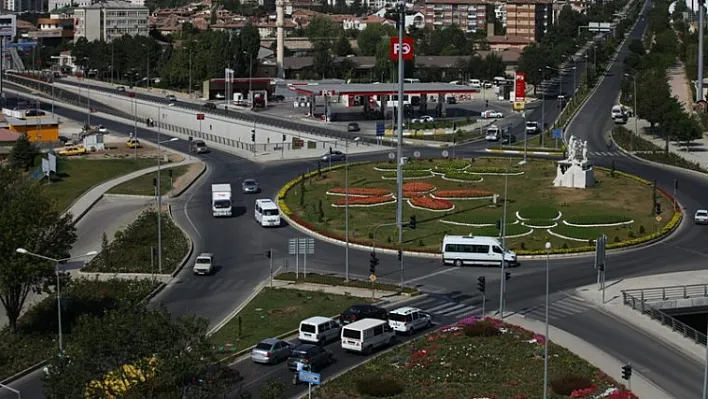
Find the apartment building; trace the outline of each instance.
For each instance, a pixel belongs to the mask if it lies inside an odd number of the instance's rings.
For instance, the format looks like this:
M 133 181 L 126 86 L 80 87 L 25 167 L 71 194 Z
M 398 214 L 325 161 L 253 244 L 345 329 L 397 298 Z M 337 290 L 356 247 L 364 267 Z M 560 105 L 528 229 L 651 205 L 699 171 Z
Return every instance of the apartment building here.
M 475 32 L 486 29 L 486 11 L 487 5 L 485 0 L 427 0 L 424 9 L 425 21 L 425 25 L 434 28 L 441 28 L 456 25 L 466 32 Z
M 552 0 L 509 0 L 505 6 L 506 16 L 506 35 L 510 37 L 514 37 L 527 43 L 538 42 L 553 23 L 553 7 Z
M 16 15 L 10 14 L 6 14 L 4 15 L 0 15 L 0 37 L 6 41 L 13 41 L 17 34 L 17 24 Z
M 88 41 L 101 40 L 109 42 L 124 35 L 139 36 L 148 36 L 149 32 L 148 23 L 149 11 L 147 7 L 136 5 L 123 1 L 111 0 L 79 8 L 74 11 L 75 26 L 74 40 L 84 36 Z
M 85 7 L 89 6 L 94 2 L 91 0 L 48 0 L 48 11 L 51 12 L 60 9 L 72 7 Z
M 72 40 L 74 33 L 74 29 L 73 27 L 74 19 L 44 18 L 39 18 L 37 22 L 37 30 L 29 32 L 29 36 L 33 39 L 66 39 Z

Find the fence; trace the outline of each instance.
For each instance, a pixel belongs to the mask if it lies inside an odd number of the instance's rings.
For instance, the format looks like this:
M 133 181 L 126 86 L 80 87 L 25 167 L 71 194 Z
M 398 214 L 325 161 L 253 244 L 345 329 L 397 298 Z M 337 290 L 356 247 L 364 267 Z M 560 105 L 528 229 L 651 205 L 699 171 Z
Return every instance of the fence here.
M 697 297 L 708 297 L 708 284 L 694 284 L 696 285 L 673 286 L 626 290 L 622 292 L 638 298 L 642 301 L 651 301 L 677 299 L 685 299 Z
M 670 327 L 674 331 L 679 333 L 692 340 L 698 344 L 705 345 L 707 341 L 706 334 L 702 333 L 669 315 L 653 307 L 644 299 L 635 297 L 630 291 L 636 293 L 640 291 L 644 291 L 661 290 L 681 287 L 666 287 L 664 288 L 655 288 L 643 290 L 634 290 L 622 291 L 623 303 L 661 323 L 662 325 Z M 662 299 L 656 295 L 655 300 Z M 670 299 L 668 297 L 664 299 Z
M 221 109 L 207 109 L 195 104 L 187 102 L 176 102 L 175 107 L 188 109 L 202 113 L 217 115 L 223 117 L 242 121 L 247 123 L 267 126 L 299 133 L 323 137 L 335 140 L 350 140 L 356 137 L 360 137 L 359 145 L 378 145 L 378 139 L 374 137 L 361 136 L 347 132 L 333 130 L 320 126 L 315 126 L 273 116 L 260 115 L 255 113 L 247 113 L 237 112 Z M 45 93 L 52 93 L 52 84 L 44 81 L 16 74 L 8 73 L 6 79 L 11 82 L 32 88 Z M 63 89 L 54 88 L 54 96 L 63 100 L 68 98 L 79 99 L 83 97 Z M 164 98 L 142 94 L 136 94 L 141 101 L 147 101 L 155 103 L 164 103 Z M 107 87 L 91 85 L 91 90 L 116 94 L 116 92 Z M 108 113 L 125 114 L 121 112 L 116 112 L 111 109 Z M 80 105 L 86 105 L 85 101 Z M 100 107 L 92 107 L 98 110 Z

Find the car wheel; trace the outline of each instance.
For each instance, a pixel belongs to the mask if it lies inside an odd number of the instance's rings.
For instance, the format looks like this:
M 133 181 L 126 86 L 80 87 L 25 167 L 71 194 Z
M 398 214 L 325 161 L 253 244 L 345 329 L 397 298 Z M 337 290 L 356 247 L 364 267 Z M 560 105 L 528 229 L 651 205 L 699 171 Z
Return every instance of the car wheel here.
M 408 330 L 408 335 L 411 336 L 415 334 L 415 329 L 412 325 L 409 331 Z
M 320 339 L 317 343 L 317 345 L 322 346 L 324 346 L 326 342 L 325 338 Z
M 432 322 L 431 320 L 427 320 L 425 327 L 426 328 L 430 328 L 432 326 Z
M 363 354 L 367 356 L 371 354 L 373 350 L 374 349 L 370 346 L 368 346 L 364 349 Z
M 462 267 L 463 265 L 463 264 L 462 260 L 458 259 L 457 258 L 454 262 L 454 266 L 457 267 Z

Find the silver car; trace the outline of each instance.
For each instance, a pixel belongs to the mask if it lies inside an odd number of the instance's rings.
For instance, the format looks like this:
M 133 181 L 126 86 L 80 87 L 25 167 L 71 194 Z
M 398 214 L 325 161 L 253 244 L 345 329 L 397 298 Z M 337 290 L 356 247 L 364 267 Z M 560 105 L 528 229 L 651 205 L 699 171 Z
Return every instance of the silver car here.
M 275 338 L 270 338 L 262 341 L 254 347 L 251 353 L 252 362 L 266 364 L 276 364 L 290 357 L 292 350 L 292 344 Z
M 242 189 L 243 193 L 249 194 L 254 193 L 258 193 L 259 191 L 259 186 L 257 182 L 253 179 L 247 179 L 243 181 L 242 185 Z

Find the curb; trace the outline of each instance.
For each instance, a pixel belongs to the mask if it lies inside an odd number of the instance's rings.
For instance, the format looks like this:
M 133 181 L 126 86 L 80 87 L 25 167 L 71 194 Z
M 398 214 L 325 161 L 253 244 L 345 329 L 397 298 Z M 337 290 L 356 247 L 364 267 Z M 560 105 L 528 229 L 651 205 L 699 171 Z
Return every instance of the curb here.
M 234 310 L 213 327 L 206 333 L 207 337 L 211 336 L 218 331 L 235 317 L 259 294 L 267 287 L 269 281 L 262 281 L 256 288 L 249 297 L 245 300 Z
M 184 257 L 180 262 L 179 266 L 170 274 L 172 278 L 176 277 L 182 270 L 186 265 L 193 254 L 195 248 L 194 241 L 192 238 L 179 224 L 174 217 L 172 211 L 172 204 L 168 204 L 168 214 L 174 223 L 187 238 L 189 242 L 189 248 L 187 253 Z
M 76 215 L 72 215 L 73 217 L 73 223 L 74 225 L 78 223 L 93 207 L 98 202 L 105 196 L 105 192 L 99 195 L 94 201 L 91 201 L 89 205 L 85 207 L 85 209 Z M 64 215 L 69 213 L 68 209 L 69 209 L 77 202 L 87 193 L 101 184 L 101 182 L 87 191 L 82 196 L 77 198 L 69 207 L 64 213 Z
M 155 278 L 156 281 L 159 278 L 164 278 L 171 277 L 171 274 L 166 274 L 138 273 L 122 273 L 100 272 L 86 272 L 79 270 L 78 272 L 80 276 L 85 277 L 90 279 L 93 278 L 102 281 L 101 278 L 102 277 L 108 278 L 108 280 L 113 279 L 138 280 L 149 279 Z
M 13 375 L 9 377 L 4 380 L 0 381 L 0 389 L 4 385 L 8 385 L 15 381 L 24 377 L 40 369 L 45 366 L 48 362 L 48 360 L 44 360 L 40 362 Z
M 506 150 L 492 149 L 488 148 L 484 150 L 489 153 L 510 154 L 522 154 L 525 152 L 522 150 Z M 532 155 L 556 156 L 561 156 L 564 154 L 561 152 L 554 152 L 548 151 L 550 152 L 536 151 L 526 151 L 527 154 Z
M 187 184 L 179 190 L 178 191 L 174 191 L 171 195 L 168 195 L 169 198 L 176 198 L 180 196 L 188 190 L 204 175 L 207 170 L 207 166 L 205 162 L 200 161 L 202 168 L 200 172 Z
M 148 200 L 148 199 L 152 200 L 156 197 L 152 196 L 145 195 L 123 194 L 116 194 L 106 193 L 102 195 L 102 197 L 107 198 L 113 198 L 134 199 L 141 199 Z

